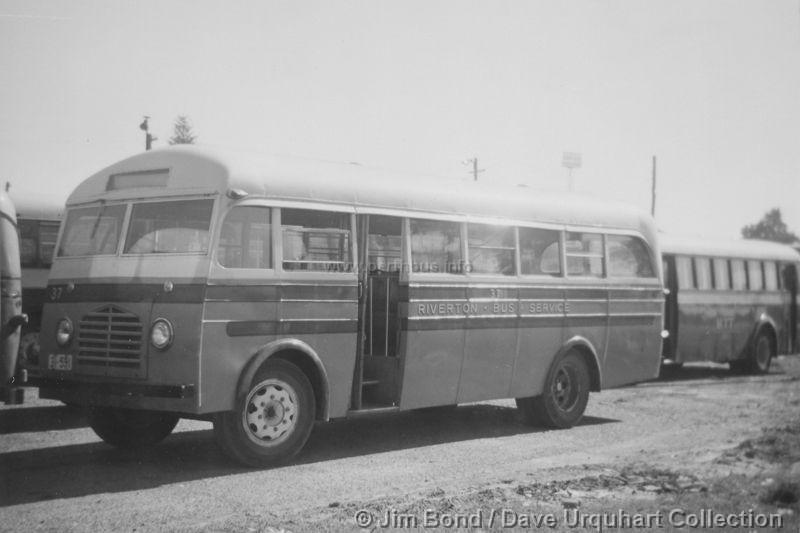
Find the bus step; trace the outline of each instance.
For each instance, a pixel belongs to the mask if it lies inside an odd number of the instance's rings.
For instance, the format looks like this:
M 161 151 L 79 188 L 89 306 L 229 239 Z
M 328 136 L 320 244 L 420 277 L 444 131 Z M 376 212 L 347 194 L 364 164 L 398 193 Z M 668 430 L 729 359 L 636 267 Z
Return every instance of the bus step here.
M 350 417 L 366 416 L 376 414 L 394 412 L 399 411 L 399 406 L 389 405 L 364 404 L 360 409 L 349 411 L 347 416 Z

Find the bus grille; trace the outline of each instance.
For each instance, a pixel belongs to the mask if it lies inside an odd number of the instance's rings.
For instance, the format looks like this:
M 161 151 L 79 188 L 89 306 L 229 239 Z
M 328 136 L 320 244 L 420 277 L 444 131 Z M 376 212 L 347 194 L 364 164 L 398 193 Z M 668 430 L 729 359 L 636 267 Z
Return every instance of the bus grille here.
M 137 316 L 114 306 L 109 305 L 90 312 L 81 319 L 78 330 L 78 348 L 77 361 L 83 371 L 87 373 L 126 377 L 141 377 L 142 345 L 143 327 Z

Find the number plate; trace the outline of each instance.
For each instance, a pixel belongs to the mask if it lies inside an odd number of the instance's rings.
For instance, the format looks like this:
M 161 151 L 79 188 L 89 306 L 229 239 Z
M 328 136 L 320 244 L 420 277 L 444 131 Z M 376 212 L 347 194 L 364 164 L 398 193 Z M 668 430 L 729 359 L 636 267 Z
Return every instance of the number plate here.
M 72 369 L 73 358 L 71 354 L 50 354 L 48 361 L 48 368 L 52 370 L 63 371 L 71 371 Z

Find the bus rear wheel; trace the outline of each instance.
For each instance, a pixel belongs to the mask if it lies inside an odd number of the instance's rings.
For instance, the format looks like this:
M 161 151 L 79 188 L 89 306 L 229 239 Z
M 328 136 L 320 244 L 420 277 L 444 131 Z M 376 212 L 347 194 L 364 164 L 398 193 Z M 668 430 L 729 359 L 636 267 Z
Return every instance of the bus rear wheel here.
M 296 455 L 304 446 L 310 435 L 315 417 L 315 405 L 313 389 L 307 376 L 294 364 L 280 359 L 268 362 L 256 373 L 246 393 L 239 398 L 235 410 L 218 414 L 214 422 L 214 430 L 217 441 L 224 452 L 232 459 L 247 466 L 262 467 L 284 462 Z
M 169 436 L 179 420 L 178 416 L 168 413 L 105 407 L 92 407 L 88 413 L 89 425 L 102 440 L 118 448 L 133 449 L 154 445 Z
M 762 331 L 757 336 L 754 341 L 746 358 L 729 362 L 729 366 L 734 372 L 752 374 L 763 374 L 768 373 L 772 359 L 775 354 L 774 346 L 772 338 L 767 332 Z
M 551 367 L 548 373 L 542 395 L 534 397 L 518 398 L 516 402 L 525 422 L 532 425 L 539 425 L 552 428 L 563 429 L 572 427 L 582 418 L 588 401 L 590 385 L 590 379 L 589 370 L 583 357 L 575 351 L 570 351 L 558 358 Z

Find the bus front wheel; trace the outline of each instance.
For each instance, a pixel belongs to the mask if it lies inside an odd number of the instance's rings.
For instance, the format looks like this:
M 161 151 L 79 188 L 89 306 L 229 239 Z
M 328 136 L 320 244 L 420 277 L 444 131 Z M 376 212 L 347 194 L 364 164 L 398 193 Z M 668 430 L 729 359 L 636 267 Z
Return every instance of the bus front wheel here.
M 178 416 L 168 413 L 105 407 L 94 407 L 89 410 L 88 417 L 89 425 L 102 440 L 118 448 L 133 449 L 153 445 L 165 439 L 172 431 L 179 420 Z
M 732 371 L 739 373 L 758 374 L 764 374 L 768 372 L 774 355 L 773 342 L 771 337 L 767 332 L 761 331 L 754 341 L 748 355 L 745 359 L 730 361 L 729 365 Z
M 315 405 L 313 389 L 308 378 L 297 366 L 284 360 L 277 359 L 266 363 L 255 375 L 246 394 L 238 400 L 235 410 L 218 414 L 214 422 L 214 430 L 217 441 L 224 452 L 232 459 L 247 466 L 258 467 L 268 466 L 286 461 L 298 453 L 309 438 L 315 416 Z
M 547 376 L 543 393 L 538 397 L 518 398 L 516 402 L 526 423 L 559 429 L 569 428 L 575 425 L 582 417 L 588 402 L 590 383 L 589 370 L 583 357 L 574 351 L 570 351 L 556 360 L 551 367 Z

